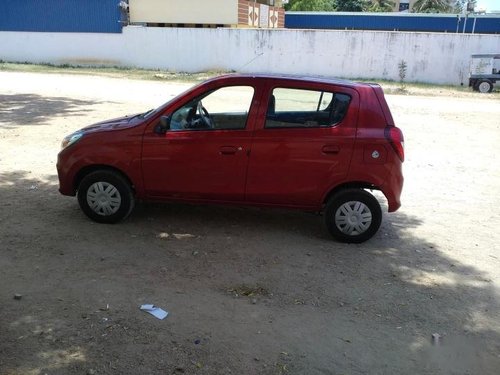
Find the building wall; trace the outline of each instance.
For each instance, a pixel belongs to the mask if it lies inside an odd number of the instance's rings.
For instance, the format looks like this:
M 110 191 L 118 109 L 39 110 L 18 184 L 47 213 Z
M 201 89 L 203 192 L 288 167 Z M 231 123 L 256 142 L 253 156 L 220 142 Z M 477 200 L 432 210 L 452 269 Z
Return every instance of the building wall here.
M 398 63 L 403 60 L 407 63 L 407 80 L 433 83 L 466 84 L 471 54 L 500 51 L 500 37 L 491 35 L 357 31 L 313 30 L 227 29 L 153 28 L 130 26 L 124 28 L 122 34 L 0 32 L 0 59 L 6 61 L 32 62 L 36 63 L 110 65 L 162 69 L 173 71 L 194 72 L 213 70 L 248 72 L 300 74 L 350 78 L 389 79 L 398 80 Z
M 254 1 L 242 0 L 238 0 L 238 26 L 268 28 L 283 28 L 285 21 L 285 13 L 283 8 L 269 6 L 265 4 L 260 4 Z
M 188 0 L 129 0 L 130 10 L 130 22 L 137 23 L 177 25 L 223 25 L 230 26 L 273 28 L 284 27 L 284 9 L 269 6 L 262 1 L 260 2 L 244 0 Z
M 129 0 L 130 18 L 131 22 L 158 23 L 164 23 L 177 24 L 181 23 L 188 24 L 226 24 L 228 25 L 237 24 L 238 20 L 238 0 L 192 0 L 188 1 L 184 0 Z
M 0 0 L 0 31 L 24 31 L 47 32 L 83 32 L 106 33 L 120 33 L 122 28 L 122 15 L 117 0 L 35 0 Z
M 413 6 L 417 0 L 398 0 L 394 1 L 395 4 L 393 10 L 396 12 L 403 11 L 408 12 L 412 11 L 413 7 Z

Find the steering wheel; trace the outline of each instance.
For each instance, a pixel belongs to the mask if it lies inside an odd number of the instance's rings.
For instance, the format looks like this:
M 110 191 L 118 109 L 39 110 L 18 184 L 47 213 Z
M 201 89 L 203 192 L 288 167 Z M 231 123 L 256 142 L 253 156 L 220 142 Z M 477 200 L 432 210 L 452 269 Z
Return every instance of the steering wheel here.
M 213 122 L 207 110 L 203 106 L 201 99 L 197 104 L 197 112 L 200 117 L 205 125 L 210 128 L 213 128 L 214 126 Z

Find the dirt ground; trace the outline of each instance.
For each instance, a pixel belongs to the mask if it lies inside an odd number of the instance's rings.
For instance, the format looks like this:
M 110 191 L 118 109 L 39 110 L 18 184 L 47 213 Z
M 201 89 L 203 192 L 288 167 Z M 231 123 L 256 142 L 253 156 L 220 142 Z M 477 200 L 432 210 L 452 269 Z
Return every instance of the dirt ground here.
M 334 242 L 323 227 L 321 216 L 306 213 L 274 210 L 158 204 L 140 204 L 128 220 L 116 226 L 91 223 L 79 210 L 76 199 L 59 195 L 55 165 L 62 136 L 93 122 L 155 107 L 190 85 L 86 76 L 0 72 L 0 375 L 87 374 L 498 374 L 500 370 L 500 155 L 500 97 L 477 94 L 450 96 L 386 96 L 393 114 L 406 139 L 405 187 L 399 212 L 385 215 L 380 232 L 370 241 L 356 246 Z M 138 309 L 145 302 L 167 309 L 169 315 L 163 322 Z

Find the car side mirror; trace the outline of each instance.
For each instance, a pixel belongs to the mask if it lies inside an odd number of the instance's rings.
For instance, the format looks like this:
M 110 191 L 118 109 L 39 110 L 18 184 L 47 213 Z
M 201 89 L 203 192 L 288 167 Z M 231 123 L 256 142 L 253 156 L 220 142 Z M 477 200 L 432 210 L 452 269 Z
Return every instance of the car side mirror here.
M 165 134 L 170 128 L 170 122 L 171 120 L 170 116 L 161 116 L 160 118 L 160 122 L 156 125 L 154 129 L 155 133 L 160 134 Z

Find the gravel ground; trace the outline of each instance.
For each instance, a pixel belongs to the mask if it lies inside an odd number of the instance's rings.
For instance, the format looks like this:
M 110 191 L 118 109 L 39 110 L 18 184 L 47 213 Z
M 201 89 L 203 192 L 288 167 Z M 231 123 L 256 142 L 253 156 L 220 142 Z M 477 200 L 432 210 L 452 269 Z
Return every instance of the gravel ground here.
M 61 196 L 57 191 L 56 158 L 62 136 L 93 122 L 155 107 L 190 85 L 87 76 L 0 72 L 0 374 L 287 374 L 498 374 L 500 367 L 500 229 L 500 154 L 500 99 L 489 95 L 423 96 L 386 96 L 396 121 L 406 136 L 405 188 L 398 213 L 386 214 L 380 232 L 369 242 L 358 245 L 343 245 L 330 239 L 319 216 L 306 213 L 275 210 L 159 204 L 140 204 L 128 220 L 118 225 L 97 225 L 83 216 L 74 198 Z M 142 303 L 154 303 L 171 313 L 163 322 L 139 310 Z

